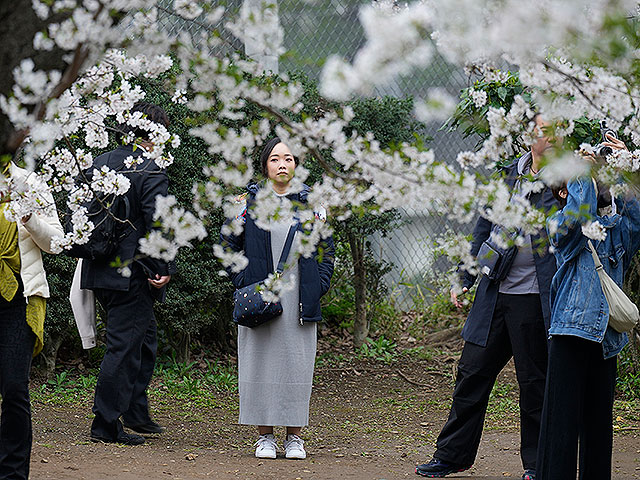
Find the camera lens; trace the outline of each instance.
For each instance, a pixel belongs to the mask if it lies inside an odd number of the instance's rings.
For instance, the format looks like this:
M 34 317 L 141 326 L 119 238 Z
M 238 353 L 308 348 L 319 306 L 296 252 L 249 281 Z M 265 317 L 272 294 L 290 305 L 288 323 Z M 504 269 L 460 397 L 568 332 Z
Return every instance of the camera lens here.
M 596 149 L 595 153 L 597 157 L 601 157 L 604 158 L 613 153 L 613 149 L 611 147 L 605 146 L 600 146 Z

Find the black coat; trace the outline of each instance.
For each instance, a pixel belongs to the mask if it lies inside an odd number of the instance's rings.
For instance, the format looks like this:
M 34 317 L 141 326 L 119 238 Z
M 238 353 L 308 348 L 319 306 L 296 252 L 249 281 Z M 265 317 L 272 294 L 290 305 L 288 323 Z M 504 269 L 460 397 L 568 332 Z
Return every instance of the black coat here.
M 256 184 L 251 184 L 247 187 L 246 210 L 243 215 L 245 222 L 243 233 L 238 236 L 221 234 L 221 242 L 224 247 L 236 252 L 243 251 L 248 260 L 248 265 L 244 270 L 235 273 L 228 269 L 229 275 L 235 287 L 240 288 L 266 279 L 274 270 L 274 260 L 272 256 L 270 232 L 262 229 L 257 226 L 251 214 L 251 208 L 260 186 Z M 308 258 L 300 256 L 298 260 L 299 270 L 299 288 L 301 321 L 321 321 L 320 299 L 329 289 L 334 266 L 334 243 L 331 236 L 322 241 L 315 255 Z M 301 192 L 287 196 L 290 200 L 305 203 L 310 188 L 306 186 Z
M 484 275 L 482 275 L 476 293 L 474 302 L 461 334 L 465 341 L 482 346 L 486 346 L 498 294 L 499 282 L 491 281 Z M 548 239 L 546 229 L 542 227 L 537 233 L 531 235 L 531 241 L 534 248 L 534 258 L 539 289 L 541 305 L 545 324 L 545 332 L 550 327 L 550 289 L 551 281 L 556 271 L 556 264 L 554 256 L 548 251 Z M 494 224 L 480 216 L 473 231 L 471 254 L 475 257 L 484 241 L 489 237 Z M 529 199 L 531 204 L 548 212 L 554 207 L 560 207 L 553 196 L 549 187 L 545 187 L 541 192 L 532 193 Z M 506 169 L 506 177 L 505 181 L 512 189 L 517 179 L 517 170 L 518 160 Z M 466 272 L 463 275 L 463 287 L 469 288 L 475 283 L 476 277 Z
M 131 182 L 130 188 L 126 194 L 129 201 L 130 209 L 129 219 L 136 228 L 129 228 L 129 233 L 123 238 L 112 258 L 100 261 L 92 260 L 84 260 L 82 269 L 81 288 L 88 289 L 100 288 L 124 291 L 129 291 L 130 279 L 121 275 L 116 268 L 109 265 L 118 257 L 123 261 L 132 260 L 138 252 L 139 240 L 153 229 L 153 216 L 155 209 L 157 195 L 167 196 L 168 192 L 168 178 L 165 170 L 160 169 L 152 160 L 145 158 L 142 163 L 130 169 L 124 166 L 124 160 L 130 156 L 138 157 L 142 155 L 140 147 L 134 151 L 132 146 L 120 146 L 114 150 L 98 156 L 94 161 L 94 168 L 99 169 L 105 165 L 114 170 L 126 170 L 124 173 Z M 173 262 L 169 263 L 154 258 L 145 258 L 135 262 L 131 265 L 132 275 L 138 276 L 142 275 L 147 276 L 158 274 L 162 276 L 175 273 Z

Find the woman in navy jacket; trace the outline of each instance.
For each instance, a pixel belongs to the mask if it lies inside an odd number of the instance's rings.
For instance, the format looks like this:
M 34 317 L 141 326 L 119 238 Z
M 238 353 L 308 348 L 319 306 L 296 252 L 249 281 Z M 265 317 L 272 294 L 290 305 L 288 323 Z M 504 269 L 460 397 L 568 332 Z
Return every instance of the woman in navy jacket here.
M 284 283 L 296 283 L 297 287 L 280 293 L 284 314 L 264 324 L 253 328 L 238 326 L 238 356 L 240 411 L 239 424 L 258 425 L 259 433 L 255 454 L 259 458 L 276 458 L 277 445 L 273 432 L 273 425 L 286 426 L 287 433 L 284 445 L 286 458 L 303 459 L 306 455 L 300 433 L 302 427 L 308 425 L 308 414 L 316 350 L 317 322 L 321 320 L 320 298 L 328 291 L 333 270 L 334 247 L 332 237 L 324 238 L 315 254 L 310 257 L 301 256 L 293 263 L 291 253 L 283 277 Z M 300 206 L 306 202 L 310 187 L 304 186 L 300 192 L 291 192 L 291 184 L 297 163 L 289 148 L 276 137 L 267 143 L 261 155 L 262 170 L 267 180 L 261 184 L 249 184 L 247 194 L 242 197 L 242 212 L 237 218 L 243 220 L 244 228 L 240 235 L 221 234 L 223 247 L 236 252 L 243 252 L 248 260 L 247 268 L 237 273 L 229 271 L 234 287 L 239 288 L 264 280 L 275 271 L 289 228 L 298 222 L 292 217 L 269 220 L 269 229 L 263 229 L 257 225 L 252 212 L 258 194 L 266 194 L 272 202 L 288 203 Z M 325 221 L 325 212 L 316 212 L 316 221 Z M 297 237 L 303 227 L 298 227 Z

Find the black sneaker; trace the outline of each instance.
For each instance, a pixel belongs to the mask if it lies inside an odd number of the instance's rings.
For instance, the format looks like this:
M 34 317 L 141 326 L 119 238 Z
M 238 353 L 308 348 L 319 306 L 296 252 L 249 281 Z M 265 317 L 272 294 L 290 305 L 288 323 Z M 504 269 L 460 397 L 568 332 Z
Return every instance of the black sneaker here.
M 90 437 L 91 441 L 95 443 L 103 442 L 104 443 L 116 443 L 126 445 L 142 445 L 145 441 L 144 437 L 140 436 L 141 435 L 129 434 L 124 432 L 120 432 L 116 438 L 103 437 L 92 433 Z
M 531 469 L 528 469 L 523 473 L 522 480 L 535 480 L 536 478 L 536 471 Z
M 416 466 L 415 473 L 418 475 L 429 478 L 442 478 L 449 474 L 460 472 L 470 469 L 472 465 L 463 465 L 447 463 L 435 458 L 433 458 L 429 463 Z
M 158 434 L 162 433 L 166 431 L 166 427 L 164 427 L 152 420 L 150 420 L 146 423 L 137 425 L 132 425 L 127 423 L 123 421 L 123 425 L 128 428 L 138 433 L 145 434 Z

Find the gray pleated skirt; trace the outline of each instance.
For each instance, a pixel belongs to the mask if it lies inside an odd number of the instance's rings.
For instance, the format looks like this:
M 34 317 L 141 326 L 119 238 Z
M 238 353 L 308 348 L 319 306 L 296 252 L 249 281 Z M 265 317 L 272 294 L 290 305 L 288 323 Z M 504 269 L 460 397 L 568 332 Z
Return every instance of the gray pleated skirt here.
M 238 326 L 238 359 L 240 404 L 239 423 L 251 425 L 300 427 L 308 425 L 310 396 L 311 394 L 317 343 L 317 327 L 315 322 L 299 325 L 299 289 L 296 285 L 292 290 L 284 292 L 281 296 L 283 314 L 261 326 L 253 328 Z M 278 262 L 290 223 L 273 223 L 271 232 L 274 263 Z M 293 276 L 299 281 L 297 261 L 296 264 L 285 271 L 285 281 Z

